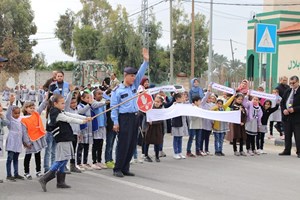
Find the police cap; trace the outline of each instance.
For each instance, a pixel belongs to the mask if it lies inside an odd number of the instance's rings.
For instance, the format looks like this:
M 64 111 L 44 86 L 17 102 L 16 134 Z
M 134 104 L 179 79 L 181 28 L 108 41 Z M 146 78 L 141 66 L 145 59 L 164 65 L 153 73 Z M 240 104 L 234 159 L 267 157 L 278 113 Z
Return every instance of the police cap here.
M 127 67 L 124 69 L 124 73 L 129 74 L 137 74 L 137 72 L 138 70 L 132 67 Z

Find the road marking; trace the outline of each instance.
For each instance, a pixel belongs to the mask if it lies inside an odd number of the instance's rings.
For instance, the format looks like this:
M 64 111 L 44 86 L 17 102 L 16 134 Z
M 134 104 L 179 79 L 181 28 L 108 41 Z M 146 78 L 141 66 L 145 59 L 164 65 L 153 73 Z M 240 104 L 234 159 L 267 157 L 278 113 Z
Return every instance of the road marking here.
M 167 197 L 174 199 L 181 200 L 193 200 L 193 199 L 186 197 L 178 195 L 164 191 L 153 188 L 146 186 L 145 186 L 127 181 L 118 179 L 118 178 L 111 177 L 104 175 L 95 173 L 93 172 L 87 171 L 83 173 L 86 174 L 88 174 L 94 176 L 114 182 L 118 183 L 132 187 L 139 189 L 142 189 L 146 191 L 150 192 Z

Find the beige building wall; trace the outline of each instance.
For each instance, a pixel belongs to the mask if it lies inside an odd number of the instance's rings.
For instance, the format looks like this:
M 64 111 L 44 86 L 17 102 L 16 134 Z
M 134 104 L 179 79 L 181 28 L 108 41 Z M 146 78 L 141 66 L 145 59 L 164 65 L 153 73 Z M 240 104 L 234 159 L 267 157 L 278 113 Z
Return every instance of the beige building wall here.
M 278 10 L 283 10 L 296 11 L 300 11 L 300 5 L 296 5 L 298 6 L 264 6 L 263 12 L 270 12 Z M 296 3 L 294 4 L 300 3 L 299 0 L 264 0 L 264 4 L 289 4 Z
M 299 52 L 300 48 L 300 44 L 287 44 L 285 45 L 280 45 L 278 51 L 279 51 L 278 68 L 278 75 L 280 76 L 284 76 L 290 77 L 294 75 L 300 75 L 300 54 Z

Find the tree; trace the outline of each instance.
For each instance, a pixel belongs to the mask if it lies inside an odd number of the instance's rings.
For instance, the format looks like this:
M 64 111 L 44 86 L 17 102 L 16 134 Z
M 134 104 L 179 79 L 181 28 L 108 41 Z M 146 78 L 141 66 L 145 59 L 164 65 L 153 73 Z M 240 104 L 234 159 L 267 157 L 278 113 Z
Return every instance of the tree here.
M 174 6 L 173 11 L 173 30 L 175 43 L 174 44 L 174 72 L 176 73 L 183 72 L 190 76 L 191 56 L 191 20 L 187 16 L 184 11 L 184 9 L 181 5 L 180 1 L 178 1 L 178 4 Z M 206 63 L 208 52 L 208 30 L 207 25 L 205 21 L 205 16 L 199 13 L 195 14 L 195 76 L 199 77 L 206 71 L 207 67 L 207 61 Z
M 8 58 L 9 62 L 5 66 L 5 70 L 11 72 L 15 72 L 26 69 L 30 68 L 31 61 L 32 57 L 32 47 L 38 43 L 36 41 L 32 41 L 29 39 L 30 35 L 35 35 L 37 28 L 33 21 L 34 15 L 29 0 L 0 0 L 0 39 L 0 54 Z
M 57 70 L 68 71 L 72 71 L 76 69 L 77 65 L 76 63 L 67 61 L 63 62 L 64 61 L 57 61 L 59 62 L 55 62 L 48 66 L 48 70 Z
M 41 52 L 39 53 L 34 55 L 34 58 L 33 56 L 31 64 L 32 68 L 33 68 L 37 70 L 44 70 L 48 69 L 48 67 L 47 69 L 48 65 L 45 58 L 45 54 Z

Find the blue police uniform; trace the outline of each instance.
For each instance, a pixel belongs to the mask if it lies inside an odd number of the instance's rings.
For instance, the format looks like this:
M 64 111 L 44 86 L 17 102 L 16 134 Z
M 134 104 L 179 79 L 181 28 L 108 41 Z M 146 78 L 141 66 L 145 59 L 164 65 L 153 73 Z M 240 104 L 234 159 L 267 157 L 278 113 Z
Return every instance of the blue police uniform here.
M 119 125 L 118 141 L 117 145 L 116 154 L 116 161 L 115 165 L 114 172 L 121 172 L 125 175 L 129 173 L 130 162 L 137 144 L 138 126 L 137 114 L 138 110 L 135 98 L 133 100 L 125 103 L 115 109 L 111 110 L 111 118 L 115 125 Z M 137 95 L 137 90 L 140 83 L 148 67 L 148 62 L 144 62 L 140 67 L 137 73 L 136 69 L 129 67 L 124 69 L 124 72 L 128 74 L 137 74 L 134 83 L 130 86 L 126 86 L 122 83 L 117 86 L 112 92 L 111 99 L 111 107 L 123 102 L 132 97 Z

